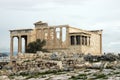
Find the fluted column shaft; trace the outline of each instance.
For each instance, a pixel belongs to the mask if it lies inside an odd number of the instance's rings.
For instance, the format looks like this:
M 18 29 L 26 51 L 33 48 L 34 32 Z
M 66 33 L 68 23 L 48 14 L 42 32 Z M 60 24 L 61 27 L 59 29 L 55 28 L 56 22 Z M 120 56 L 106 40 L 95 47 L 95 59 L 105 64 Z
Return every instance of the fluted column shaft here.
M 86 42 L 85 36 L 84 37 L 84 46 Z
M 89 46 L 89 37 L 87 35 L 87 46 Z
M 56 45 L 56 39 L 57 41 L 56 36 L 56 28 L 54 28 L 54 38 L 53 42 L 54 40 L 53 44 L 54 42 L 54 48 Z
M 50 48 L 50 44 L 51 34 L 50 28 L 48 28 L 47 34 L 47 38 L 48 42 L 47 40 L 48 44 L 47 42 L 47 48 Z
M 67 48 L 70 44 L 70 40 L 69 35 L 69 27 L 66 27 L 66 42 Z
M 89 39 L 89 47 L 91 45 L 90 40 L 90 36 Z
M 102 55 L 102 34 L 100 34 L 100 52 Z
M 13 38 L 15 37 L 11 37 L 10 44 L 10 60 L 12 60 L 13 54 Z
M 22 40 L 21 36 L 18 36 L 18 53 L 21 53 L 22 51 Z
M 45 39 L 44 38 L 44 29 L 42 27 L 41 32 L 41 40 Z
M 80 45 L 82 45 L 82 36 L 80 36 Z
M 60 27 L 60 47 L 62 47 L 62 27 Z
M 77 44 L 76 39 L 76 34 L 74 37 L 74 45 L 76 45 Z

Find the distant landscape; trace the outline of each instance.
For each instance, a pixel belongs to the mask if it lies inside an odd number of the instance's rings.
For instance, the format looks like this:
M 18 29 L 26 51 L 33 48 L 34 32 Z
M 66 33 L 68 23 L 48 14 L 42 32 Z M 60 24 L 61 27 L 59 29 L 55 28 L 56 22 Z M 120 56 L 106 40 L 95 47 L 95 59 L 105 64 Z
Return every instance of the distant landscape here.
M 5 54 L 9 56 L 10 54 L 10 52 L 0 52 L 0 54 Z M 17 55 L 17 52 L 14 52 L 14 55 Z

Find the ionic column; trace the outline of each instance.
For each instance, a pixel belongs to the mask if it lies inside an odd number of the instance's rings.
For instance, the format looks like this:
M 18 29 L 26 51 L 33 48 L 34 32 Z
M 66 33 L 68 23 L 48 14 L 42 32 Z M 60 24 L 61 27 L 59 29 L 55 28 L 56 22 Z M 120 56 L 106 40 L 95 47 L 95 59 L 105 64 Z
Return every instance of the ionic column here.
M 21 36 L 18 36 L 18 53 L 21 53 L 22 51 L 22 40 Z
M 60 47 L 62 47 L 62 27 L 60 27 Z
M 27 37 L 24 38 L 25 42 L 25 54 L 27 50 Z
M 48 28 L 47 34 L 47 38 L 48 42 L 47 40 L 48 45 L 47 43 L 47 48 L 51 48 L 49 47 L 50 45 L 50 41 L 51 37 L 50 34 L 51 36 L 50 28 Z
M 53 42 L 54 44 L 54 48 L 56 45 L 56 39 L 57 41 L 56 36 L 56 28 L 54 28 L 54 38 Z
M 43 34 L 42 32 L 43 36 L 43 40 L 45 40 L 46 36 L 47 30 L 46 28 L 43 28 Z
M 43 30 L 39 29 L 38 36 L 39 34 L 39 39 L 41 39 L 42 33 L 41 31 Z
M 80 36 L 80 45 L 82 45 L 82 36 Z
M 69 32 L 69 27 L 66 27 L 66 45 L 69 46 L 70 44 Z
M 27 46 L 30 42 L 30 35 L 27 35 Z
M 13 42 L 14 38 L 13 40 L 14 37 L 11 37 L 10 44 L 10 60 L 12 60 L 13 54 L 13 44 L 14 40 Z
M 76 36 L 74 36 L 74 45 L 78 44 L 76 42 Z
M 43 32 L 44 29 L 42 27 L 41 32 L 41 40 L 45 39 L 44 38 L 44 30 Z
M 36 39 L 38 39 L 38 30 L 36 28 Z
M 87 46 L 89 46 L 89 37 L 87 35 Z
M 100 52 L 102 55 L 102 32 L 100 35 Z
M 90 36 L 89 38 L 89 47 L 90 45 Z
M 84 39 L 84 43 L 83 43 L 85 46 L 85 36 L 82 38 Z

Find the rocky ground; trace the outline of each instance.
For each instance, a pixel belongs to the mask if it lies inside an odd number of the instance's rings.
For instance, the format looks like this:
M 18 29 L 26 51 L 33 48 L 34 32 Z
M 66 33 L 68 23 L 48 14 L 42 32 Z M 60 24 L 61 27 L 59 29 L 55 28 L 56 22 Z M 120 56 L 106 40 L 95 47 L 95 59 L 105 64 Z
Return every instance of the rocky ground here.
M 49 71 L 43 72 L 39 73 L 41 72 L 28 73 L 30 74 L 22 72 L 18 74 L 14 74 L 10 75 L 6 76 L 8 75 L 4 75 L 0 76 L 0 80 L 120 80 L 120 69 L 100 69 L 102 70 L 98 69 L 86 69 L 82 68 L 82 69 L 71 71 Z
M 110 55 L 97 56 L 93 56 L 89 55 L 85 56 L 84 57 L 79 54 L 73 54 L 65 56 L 65 54 L 50 54 L 52 55 L 45 53 L 47 54 L 42 54 L 42 53 L 40 54 L 32 55 L 32 58 L 19 59 L 15 62 L 12 63 L 12 66 L 8 65 L 5 65 L 4 68 L 0 70 L 0 80 L 120 80 L 120 55 L 118 56 L 113 55 L 109 54 Z

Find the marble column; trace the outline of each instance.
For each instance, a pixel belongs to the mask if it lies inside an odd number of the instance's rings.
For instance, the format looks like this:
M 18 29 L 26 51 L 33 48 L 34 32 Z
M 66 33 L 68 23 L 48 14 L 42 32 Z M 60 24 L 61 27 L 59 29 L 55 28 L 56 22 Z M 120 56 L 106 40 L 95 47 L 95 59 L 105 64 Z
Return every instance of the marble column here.
M 28 33 L 27 38 L 27 46 L 30 42 L 30 35 Z
M 14 37 L 11 36 L 10 39 L 11 37 L 10 44 L 10 60 L 12 60 L 13 54 L 13 47 Z
M 87 36 L 87 46 L 89 46 L 89 36 Z
M 45 38 L 45 28 L 41 28 L 41 40 L 44 40 Z
M 66 27 L 66 42 L 67 48 L 70 44 L 70 40 L 69 35 L 69 27 Z
M 82 36 L 80 36 L 80 45 L 82 45 Z
M 100 52 L 102 55 L 102 32 L 100 35 Z
M 48 44 L 47 42 L 47 48 L 50 48 L 50 44 L 51 34 L 50 28 L 48 28 L 47 35 L 47 40 Z
M 18 36 L 18 53 L 21 53 L 22 51 L 22 40 L 21 36 Z
M 27 50 L 27 37 L 24 38 L 25 42 L 25 54 Z
M 60 27 L 60 47 L 62 47 L 62 27 Z
M 45 39 L 44 38 L 44 29 L 42 27 L 41 32 L 41 40 Z
M 85 39 L 85 35 L 84 37 L 84 46 L 86 41 Z
M 39 37 L 39 39 L 43 39 L 40 37 L 42 36 L 42 32 L 41 31 L 43 30 L 39 29 L 38 33 Z
M 76 45 L 77 44 L 76 37 L 75 35 L 74 37 L 74 45 Z
M 90 45 L 90 36 L 89 38 L 89 47 Z
M 54 49 L 56 46 L 56 39 L 57 41 L 56 34 L 56 28 L 54 28 L 54 40 L 53 41 L 54 45 Z

